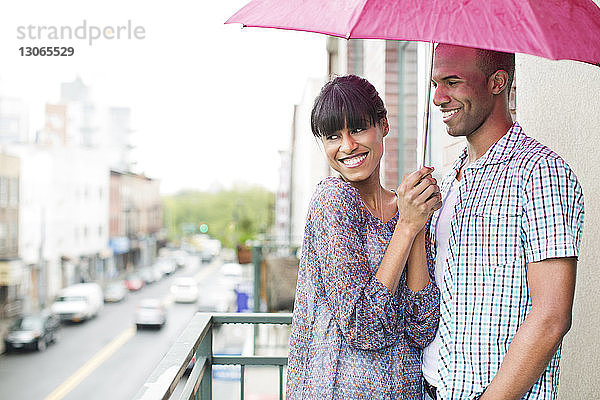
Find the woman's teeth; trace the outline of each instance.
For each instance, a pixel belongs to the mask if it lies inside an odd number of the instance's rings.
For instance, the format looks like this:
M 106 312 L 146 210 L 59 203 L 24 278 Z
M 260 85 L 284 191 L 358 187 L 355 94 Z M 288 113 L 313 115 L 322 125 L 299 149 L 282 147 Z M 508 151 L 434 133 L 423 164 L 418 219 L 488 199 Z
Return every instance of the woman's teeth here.
M 344 165 L 350 167 L 356 166 L 359 164 L 366 158 L 367 154 L 363 154 L 355 157 L 348 158 L 341 160 Z

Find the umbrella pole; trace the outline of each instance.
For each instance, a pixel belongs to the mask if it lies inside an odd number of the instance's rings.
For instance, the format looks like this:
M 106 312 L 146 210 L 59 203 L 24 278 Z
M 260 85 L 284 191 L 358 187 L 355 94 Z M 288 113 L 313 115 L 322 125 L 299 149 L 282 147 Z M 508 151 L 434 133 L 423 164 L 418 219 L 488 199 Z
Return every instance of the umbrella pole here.
M 429 132 L 429 117 L 430 107 L 431 85 L 433 64 L 434 52 L 434 42 L 428 42 L 429 56 L 430 54 L 425 92 L 425 104 L 423 116 L 423 128 L 421 132 L 421 137 L 419 142 L 418 167 L 419 169 L 425 165 Z

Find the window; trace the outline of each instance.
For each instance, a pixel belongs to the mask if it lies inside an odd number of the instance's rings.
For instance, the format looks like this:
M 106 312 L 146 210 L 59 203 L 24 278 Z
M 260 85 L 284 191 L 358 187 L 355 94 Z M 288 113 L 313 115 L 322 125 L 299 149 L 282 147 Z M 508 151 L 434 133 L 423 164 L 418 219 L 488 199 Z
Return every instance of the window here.
M 0 254 L 6 253 L 7 251 L 8 228 L 8 226 L 5 222 L 0 222 Z
M 3 176 L 4 177 L 0 177 L 0 207 L 6 208 L 8 205 L 8 184 L 9 180 L 7 177 Z
M 15 223 L 11 223 L 10 228 L 9 246 L 9 250 L 11 253 L 14 252 L 18 252 L 18 225 Z
M 19 178 L 15 177 L 11 178 L 10 177 L 9 190 L 9 203 L 10 207 L 14 207 L 14 208 L 18 207 L 19 199 Z

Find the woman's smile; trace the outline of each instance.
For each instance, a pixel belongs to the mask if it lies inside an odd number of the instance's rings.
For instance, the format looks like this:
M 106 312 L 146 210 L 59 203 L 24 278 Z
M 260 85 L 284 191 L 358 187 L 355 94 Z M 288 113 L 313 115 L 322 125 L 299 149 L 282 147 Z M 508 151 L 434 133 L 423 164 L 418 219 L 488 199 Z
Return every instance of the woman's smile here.
M 365 152 L 347 157 L 341 158 L 339 160 L 342 164 L 348 168 L 354 168 L 358 167 L 363 164 L 363 163 L 366 159 L 368 155 L 368 152 Z

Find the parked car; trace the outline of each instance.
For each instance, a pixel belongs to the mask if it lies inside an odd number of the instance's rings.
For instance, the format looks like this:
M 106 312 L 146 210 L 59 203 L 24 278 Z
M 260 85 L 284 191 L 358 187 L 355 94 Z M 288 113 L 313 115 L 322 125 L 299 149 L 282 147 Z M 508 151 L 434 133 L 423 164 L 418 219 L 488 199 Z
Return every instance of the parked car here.
M 128 290 L 131 291 L 137 291 L 144 287 L 145 283 L 141 277 L 139 275 L 135 274 L 130 274 L 125 278 L 124 283 Z
M 49 343 L 53 343 L 57 341 L 61 325 L 59 317 L 47 309 L 38 313 L 26 315 L 17 318 L 9 329 L 4 339 L 5 348 L 7 352 L 12 350 L 28 348 L 40 351 L 44 351 Z
M 138 271 L 140 276 L 143 280 L 145 284 L 151 284 L 158 281 L 162 278 L 162 274 L 153 267 L 152 266 L 148 266 L 142 268 Z
M 52 312 L 56 314 L 64 321 L 80 322 L 97 316 L 100 311 L 103 307 L 103 296 L 101 288 L 97 283 L 83 283 L 73 285 L 62 289 L 51 308 Z
M 160 300 L 156 299 L 143 299 L 137 306 L 135 314 L 135 323 L 138 329 L 149 326 L 161 328 L 166 322 L 166 311 Z
M 162 266 L 157 264 L 153 264 L 150 268 L 153 270 L 156 281 L 159 281 L 164 278 L 165 275 L 167 275 Z
M 178 250 L 174 252 L 173 258 L 176 264 L 177 268 L 183 268 L 186 266 L 187 262 L 188 254 L 183 250 Z
M 155 267 L 160 269 L 164 275 L 170 275 L 176 271 L 177 267 L 177 265 L 174 259 L 163 257 L 158 259 L 154 265 L 155 265 Z
M 123 281 L 119 281 L 110 283 L 105 287 L 104 292 L 104 302 L 119 302 L 123 300 L 127 295 L 127 291 L 128 289 Z
M 197 283 L 195 279 L 191 277 L 182 277 L 175 280 L 170 289 L 173 296 L 173 301 L 180 303 L 193 303 L 197 301 L 199 293 Z

